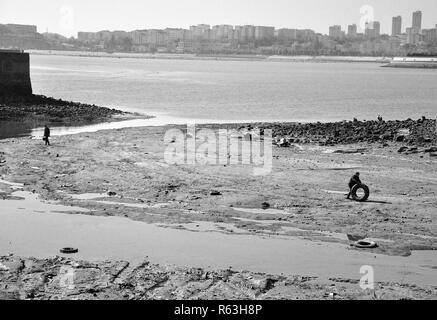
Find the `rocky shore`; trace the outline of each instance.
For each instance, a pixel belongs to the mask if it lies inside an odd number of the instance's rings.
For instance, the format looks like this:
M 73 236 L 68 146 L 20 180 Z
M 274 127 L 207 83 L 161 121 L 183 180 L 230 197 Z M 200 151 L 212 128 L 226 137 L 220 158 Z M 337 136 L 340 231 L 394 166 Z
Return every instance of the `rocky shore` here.
M 17 122 L 23 122 L 30 121 L 34 123 L 45 123 L 70 124 L 91 123 L 103 121 L 107 120 L 114 116 L 128 115 L 128 113 L 118 110 L 92 105 L 61 100 L 40 95 L 30 95 L 19 97 L 0 97 L 0 121 Z
M 131 265 L 127 262 L 119 261 L 93 262 L 77 261 L 62 257 L 55 257 L 46 259 L 24 258 L 13 256 L 0 257 L 0 300 L 109 300 L 244 300 L 268 300 L 272 299 L 287 300 L 349 300 L 436 299 L 437 292 L 436 288 L 422 288 L 412 285 L 389 283 L 378 283 L 373 290 L 361 290 L 358 280 L 331 278 L 327 281 L 321 281 L 316 277 L 271 275 L 229 269 L 208 271 L 204 269 L 157 265 L 146 260 L 138 265 Z
M 405 120 L 387 121 L 382 120 L 378 121 L 357 121 L 359 120 L 330 123 L 313 123 L 303 124 L 297 123 L 263 124 L 259 124 L 260 128 L 273 130 L 273 135 L 277 140 L 284 139 L 285 143 L 315 143 L 324 146 L 331 146 L 339 144 L 348 144 L 368 142 L 373 143 L 401 142 L 411 145 L 423 146 L 437 143 L 437 131 L 436 120 L 430 119 L 423 118 L 416 120 L 409 119 Z

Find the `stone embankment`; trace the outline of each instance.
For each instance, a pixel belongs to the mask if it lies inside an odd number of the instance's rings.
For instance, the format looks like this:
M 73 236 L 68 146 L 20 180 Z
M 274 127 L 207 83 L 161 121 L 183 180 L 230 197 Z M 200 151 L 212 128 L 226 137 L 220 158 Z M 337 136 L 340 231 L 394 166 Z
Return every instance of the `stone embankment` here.
M 108 119 L 113 116 L 127 114 L 123 111 L 92 105 L 61 100 L 38 95 L 30 95 L 21 97 L 4 97 L 0 99 L 0 121 L 41 121 L 62 123 L 81 122 L 95 122 Z

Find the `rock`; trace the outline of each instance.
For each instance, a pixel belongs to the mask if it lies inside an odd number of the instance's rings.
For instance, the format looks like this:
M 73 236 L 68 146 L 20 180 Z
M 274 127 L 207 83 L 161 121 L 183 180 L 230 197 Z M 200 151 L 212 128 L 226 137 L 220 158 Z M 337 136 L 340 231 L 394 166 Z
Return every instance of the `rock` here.
M 212 196 L 218 196 L 222 195 L 222 193 L 218 191 L 211 191 L 210 194 Z
M 427 149 L 424 150 L 425 153 L 432 153 L 437 152 L 437 148 L 436 146 L 432 146 L 434 147 L 431 147 Z
M 430 153 L 429 156 L 432 157 L 437 157 L 437 153 Z
M 265 210 L 269 209 L 270 208 L 270 204 L 266 202 L 263 202 L 262 205 L 262 209 Z
M 398 153 L 402 153 L 407 151 L 408 149 L 408 147 L 401 147 L 398 151 Z
M 333 151 L 335 152 L 333 153 L 342 154 L 349 154 L 362 153 L 368 150 L 365 148 L 358 148 L 356 149 L 340 150 Z
M 366 239 L 367 235 L 350 234 L 347 234 L 347 236 L 349 240 L 349 241 L 353 241 L 355 242 L 357 241 Z
M 396 137 L 396 142 L 404 142 L 405 138 L 405 136 L 401 135 L 400 135 Z
M 112 191 L 108 191 L 107 194 L 108 196 L 113 197 L 117 195 L 117 193 Z

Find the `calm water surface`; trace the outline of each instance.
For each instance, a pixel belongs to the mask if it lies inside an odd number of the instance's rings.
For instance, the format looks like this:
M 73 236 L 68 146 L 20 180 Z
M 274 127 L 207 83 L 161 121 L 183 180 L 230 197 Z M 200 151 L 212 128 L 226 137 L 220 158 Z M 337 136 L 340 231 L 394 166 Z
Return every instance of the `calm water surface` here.
M 417 118 L 421 116 L 435 117 L 437 109 L 437 70 L 381 68 L 378 63 L 306 63 L 267 61 L 237 61 L 138 59 L 31 55 L 31 74 L 34 92 L 59 98 L 119 108 L 130 111 L 138 111 L 152 115 L 181 118 L 239 121 L 247 120 L 332 121 L 351 119 L 375 119 L 379 113 L 387 119 Z

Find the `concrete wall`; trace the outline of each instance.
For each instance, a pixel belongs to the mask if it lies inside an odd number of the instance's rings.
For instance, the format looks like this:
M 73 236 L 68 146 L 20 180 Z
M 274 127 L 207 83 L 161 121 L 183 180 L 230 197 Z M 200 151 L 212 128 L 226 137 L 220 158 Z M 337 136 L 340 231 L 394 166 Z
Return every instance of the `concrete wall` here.
M 18 51 L 0 51 L 0 96 L 19 96 L 32 94 L 32 90 L 30 76 L 30 71 L 29 54 Z

